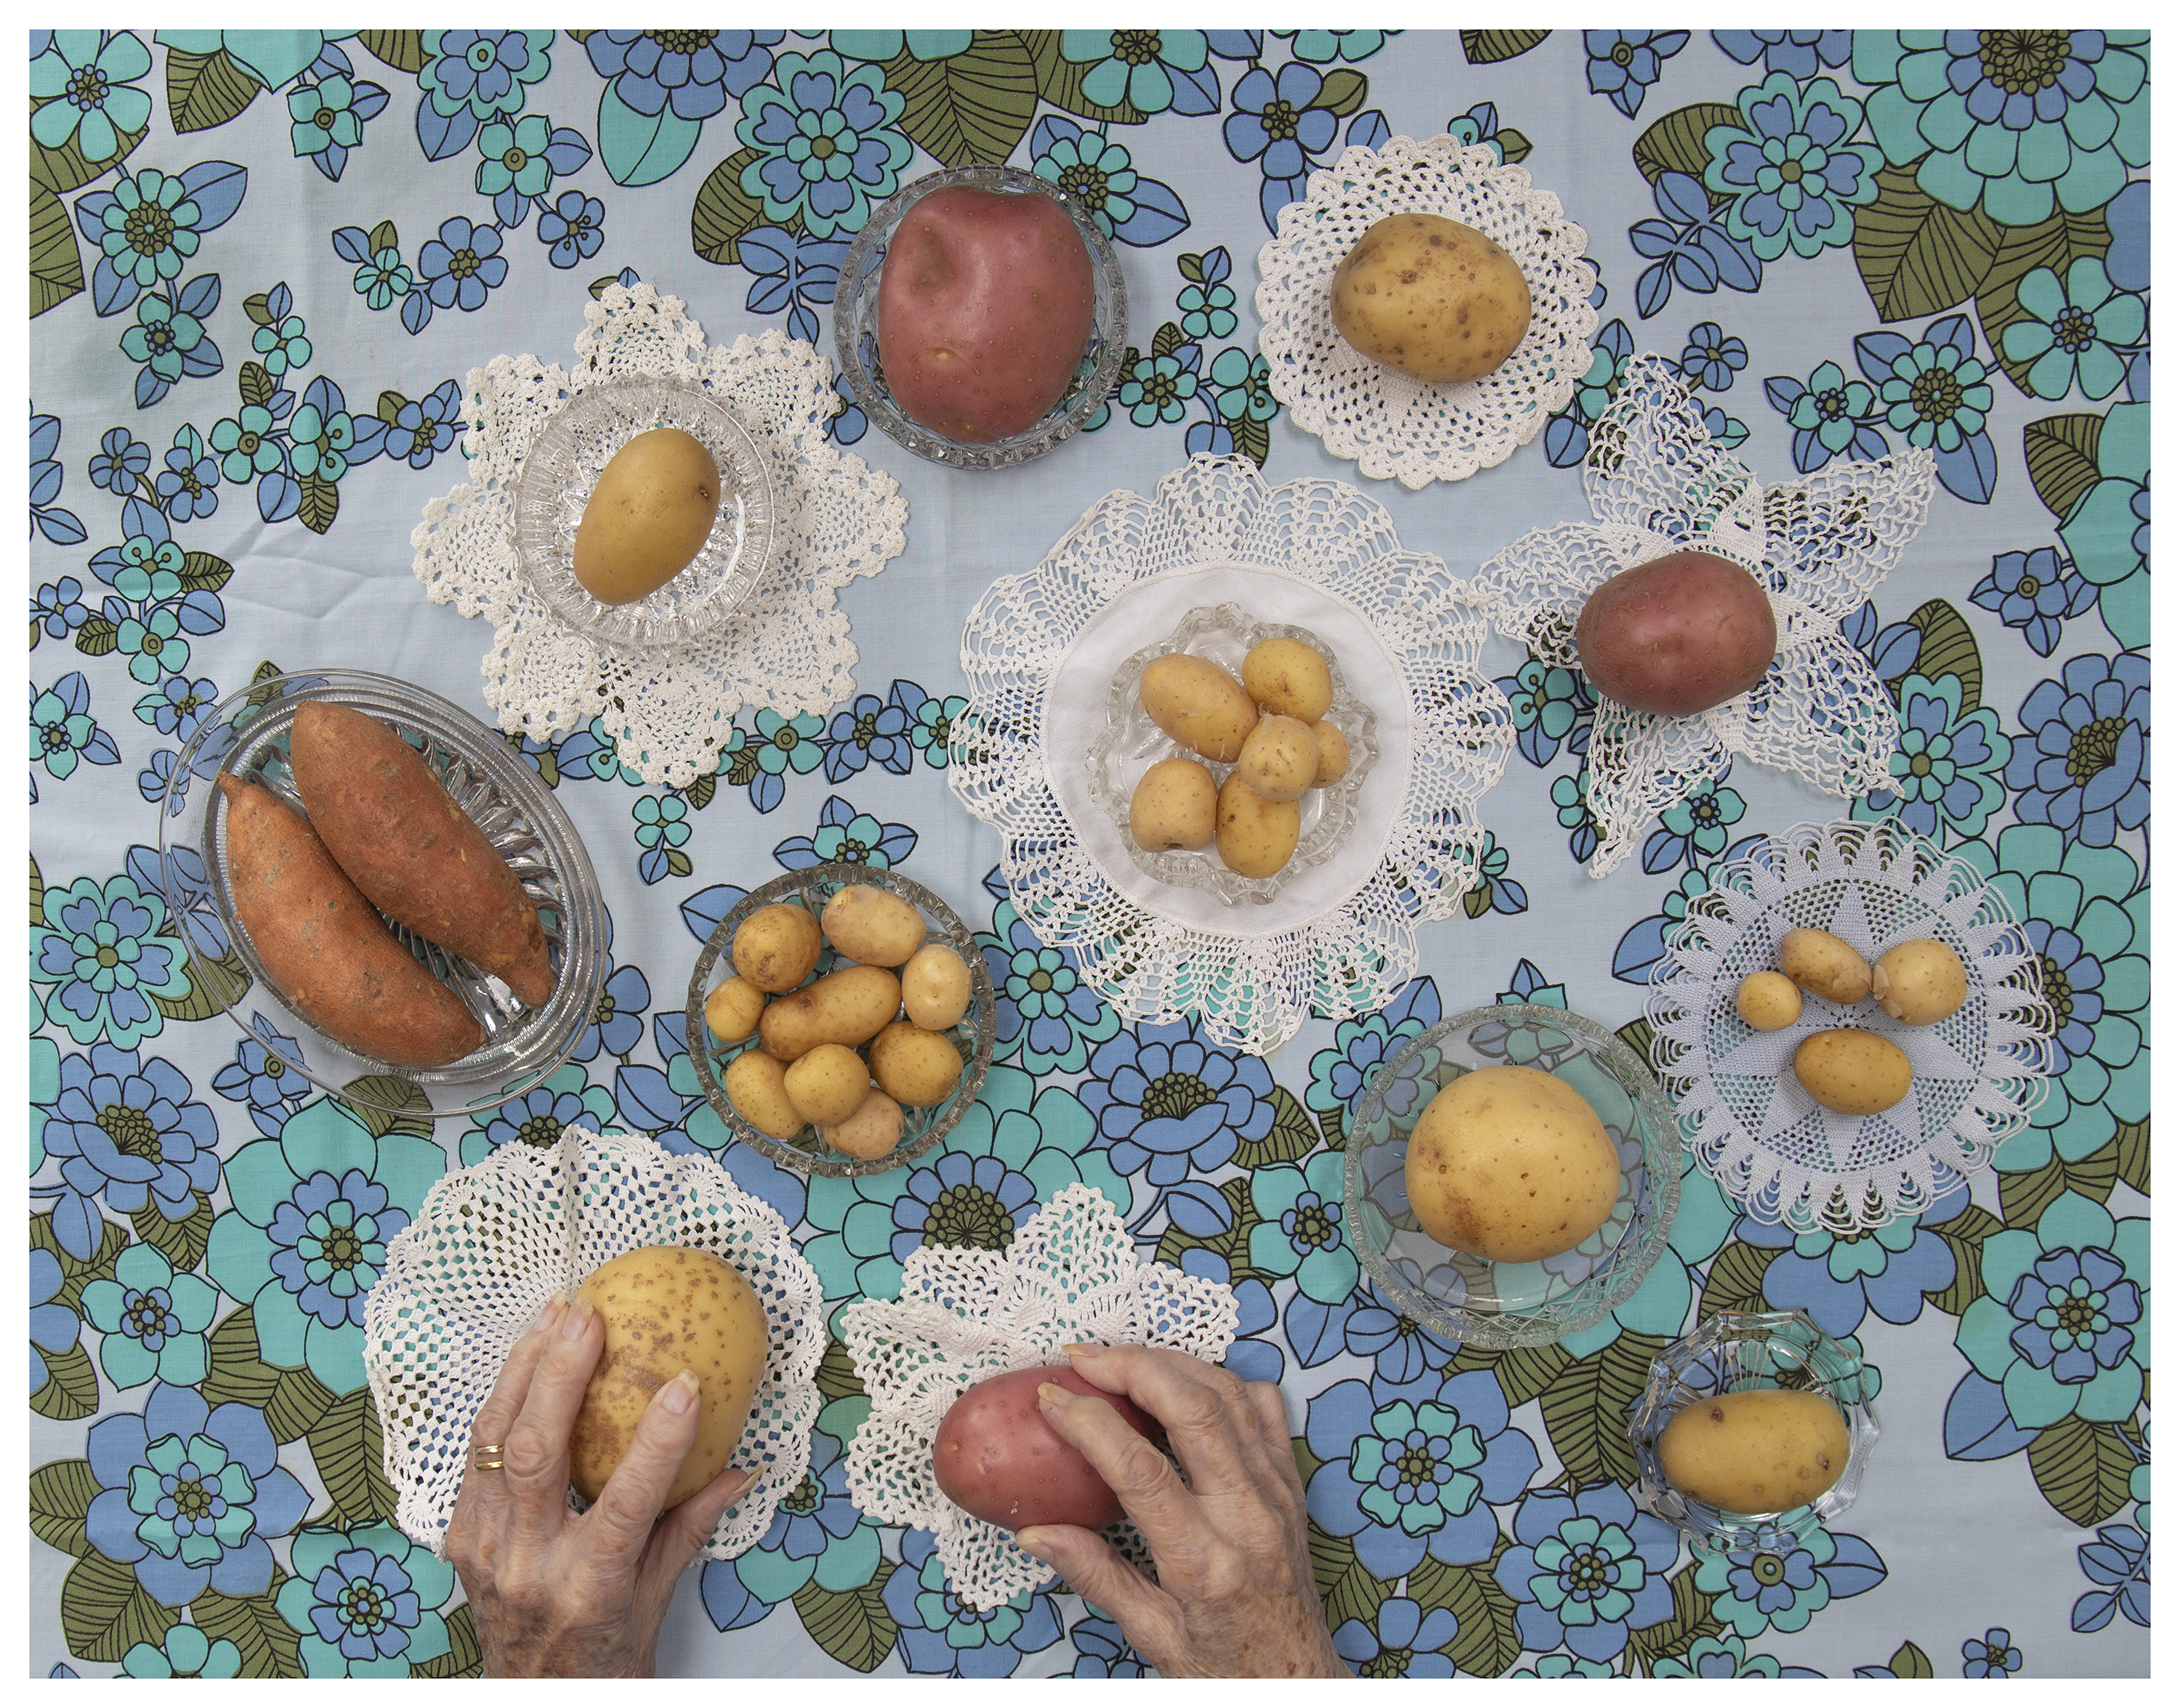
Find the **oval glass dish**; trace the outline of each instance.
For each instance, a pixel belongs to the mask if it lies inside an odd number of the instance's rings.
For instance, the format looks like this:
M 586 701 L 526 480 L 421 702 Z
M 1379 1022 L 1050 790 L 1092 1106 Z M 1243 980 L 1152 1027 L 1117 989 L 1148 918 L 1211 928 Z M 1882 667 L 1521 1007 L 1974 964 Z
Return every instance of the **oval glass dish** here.
M 251 1041 L 308 1082 L 375 1110 L 440 1117 L 476 1114 L 526 1094 L 568 1057 L 590 1020 L 608 969 L 603 910 L 594 872 L 576 829 L 558 801 L 500 735 L 446 700 L 395 678 L 352 670 L 273 676 L 218 703 L 179 752 L 160 813 L 159 881 L 169 912 L 187 944 L 193 990 L 212 996 Z M 388 1064 L 350 1050 L 302 1018 L 280 997 L 234 910 L 227 879 L 226 803 L 214 780 L 222 772 L 261 782 L 298 813 L 303 810 L 287 761 L 289 734 L 296 709 L 306 700 L 325 700 L 388 722 L 421 754 L 453 798 L 508 862 L 538 910 L 557 983 L 542 1007 L 526 1007 L 500 981 L 389 920 L 394 936 L 474 1013 L 487 1035 L 481 1049 L 445 1067 L 421 1070 Z
M 884 1172 L 910 1162 L 935 1145 L 976 1101 L 990 1068 L 996 1036 L 994 997 L 988 969 L 972 932 L 950 906 L 928 889 L 889 870 L 853 863 L 834 863 L 791 871 L 751 892 L 715 925 L 698 954 L 688 986 L 685 1023 L 691 1063 L 702 1093 L 722 1123 L 735 1137 L 777 1163 L 801 1173 L 845 1178 Z M 893 1151 L 876 1158 L 859 1159 L 833 1151 L 811 1125 L 783 1141 L 759 1131 L 737 1112 L 723 1084 L 723 1072 L 740 1053 L 759 1046 L 757 1032 L 731 1043 L 720 1042 L 706 1024 L 704 1006 L 714 986 L 734 975 L 730 944 L 740 925 L 757 910 L 777 903 L 800 903 L 817 919 L 834 893 L 856 884 L 878 887 L 912 904 L 925 916 L 928 943 L 944 943 L 962 958 L 971 975 L 972 1000 L 961 1019 L 945 1034 L 962 1057 L 964 1069 L 954 1090 L 940 1103 L 923 1107 L 904 1107 L 903 1134 Z M 827 944 L 810 978 L 822 978 L 844 959 Z
M 1309 630 L 1293 625 L 1254 622 L 1236 604 L 1191 609 L 1170 637 L 1129 656 L 1115 675 L 1107 700 L 1104 720 L 1085 758 L 1092 803 L 1115 825 L 1135 865 L 1159 881 L 1209 891 L 1228 905 L 1270 901 L 1291 879 L 1329 860 L 1354 821 L 1362 785 L 1378 757 L 1375 715 L 1347 684 L 1333 650 Z M 1235 767 L 1203 758 L 1167 736 L 1143 708 L 1138 689 L 1144 670 L 1158 657 L 1182 652 L 1217 662 L 1239 682 L 1245 656 L 1258 642 L 1275 637 L 1300 640 L 1324 657 L 1332 677 L 1333 699 L 1326 717 L 1348 738 L 1351 766 L 1339 783 L 1307 790 L 1301 798 L 1301 834 L 1294 854 L 1278 871 L 1267 877 L 1251 879 L 1225 866 L 1213 844 L 1201 849 L 1144 850 L 1131 831 L 1131 805 L 1135 788 L 1151 765 L 1174 756 L 1198 760 L 1221 785 Z
M 726 404 L 696 383 L 671 377 L 601 381 L 572 395 L 548 417 L 521 462 L 511 498 L 512 541 L 519 565 L 537 597 L 577 634 L 607 646 L 638 651 L 685 644 L 700 638 L 731 614 L 757 583 L 768 560 L 775 528 L 774 499 L 762 453 Z M 609 606 L 597 598 L 575 579 L 572 560 L 575 535 L 589 499 L 608 464 L 631 439 L 656 428 L 678 428 L 705 445 L 718 470 L 720 499 L 712 529 L 696 558 L 649 596 L 627 603 Z
M 1539 1005 L 1497 1004 L 1454 1016 L 1406 1041 L 1374 1074 L 1346 1142 L 1345 1188 L 1348 1225 L 1358 1257 L 1389 1301 L 1444 1338 L 1487 1348 L 1546 1344 L 1592 1325 L 1633 1293 L 1661 1253 L 1678 1202 L 1682 1154 L 1678 1129 L 1649 1068 L 1620 1038 L 1595 1022 L 1562 1009 Z M 1617 1201 L 1604 1225 L 1571 1251 L 1533 1262 L 1495 1262 L 1448 1249 L 1421 1229 L 1408 1200 L 1405 1171 L 1409 1138 L 1433 1095 L 1467 1072 L 1507 1064 L 1536 1068 L 1564 1080 L 1589 1103 L 1620 1153 L 1621 1182 Z
M 1076 433 L 1111 393 L 1126 342 L 1126 286 L 1113 245 L 1082 205 L 1055 184 L 1030 173 L 1006 166 L 967 165 L 933 173 L 903 188 L 874 210 L 851 242 L 842 261 L 834 300 L 835 361 L 845 389 L 873 423 L 900 444 L 928 459 L 966 469 L 1011 467 L 1042 456 Z M 880 281 L 892 235 L 917 202 L 939 189 L 963 186 L 1001 194 L 1043 195 L 1061 206 L 1082 235 L 1091 259 L 1096 299 L 1091 334 L 1067 390 L 1037 424 L 1021 432 L 983 444 L 952 440 L 911 420 L 885 387 L 877 336 Z

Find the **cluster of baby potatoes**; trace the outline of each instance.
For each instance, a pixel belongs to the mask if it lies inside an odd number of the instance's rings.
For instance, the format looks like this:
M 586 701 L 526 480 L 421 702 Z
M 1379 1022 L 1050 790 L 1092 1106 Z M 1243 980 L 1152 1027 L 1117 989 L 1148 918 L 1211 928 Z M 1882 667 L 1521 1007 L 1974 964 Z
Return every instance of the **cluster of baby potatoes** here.
M 1852 946 L 1830 932 L 1802 927 L 1787 932 L 1778 949 L 1779 970 L 1750 974 L 1736 989 L 1736 1008 L 1742 1019 L 1757 1031 L 1778 1031 L 1800 1019 L 1803 990 L 1845 1007 L 1873 997 L 1887 1015 L 1913 1026 L 1935 1025 L 1957 1012 L 1968 998 L 1965 966 L 1950 946 L 1931 939 L 1917 939 L 1897 945 L 1871 966 Z M 1913 1078 L 1907 1054 L 1889 1039 L 1850 1026 L 1814 1033 L 1798 1046 L 1792 1063 L 1797 1079 L 1816 1101 L 1834 1112 L 1863 1117 L 1891 1108 L 1906 1096 Z
M 713 990 L 705 1002 L 706 1024 L 724 1043 L 757 1036 L 757 1046 L 738 1055 L 724 1073 L 724 1086 L 736 1111 L 757 1129 L 776 1140 L 789 1140 L 809 1124 L 834 1150 L 862 1161 L 884 1156 L 899 1143 L 905 1126 L 902 1106 L 926 1107 L 944 1101 L 959 1083 L 964 1061 L 948 1030 L 961 1021 L 972 999 L 972 974 L 961 957 L 946 943 L 929 942 L 922 912 L 902 898 L 873 886 L 856 885 L 835 892 L 818 920 L 798 903 L 781 903 L 757 909 L 736 930 L 729 953 L 736 973 Z M 848 963 L 806 985 L 827 942 Z
M 1291 859 L 1300 838 L 1301 798 L 1308 789 L 1335 784 L 1347 773 L 1351 757 L 1346 737 L 1325 718 L 1334 695 L 1329 665 L 1315 648 L 1290 638 L 1262 640 L 1246 655 L 1241 682 L 1212 660 L 1181 652 L 1154 659 L 1142 673 L 1138 693 L 1145 713 L 1172 740 L 1206 760 L 1233 767 L 1222 784 L 1200 760 L 1175 756 L 1150 766 L 1131 795 L 1129 828 L 1137 845 L 1148 852 L 1201 849 L 1215 840 L 1218 857 L 1228 868 L 1249 879 L 1271 876 Z

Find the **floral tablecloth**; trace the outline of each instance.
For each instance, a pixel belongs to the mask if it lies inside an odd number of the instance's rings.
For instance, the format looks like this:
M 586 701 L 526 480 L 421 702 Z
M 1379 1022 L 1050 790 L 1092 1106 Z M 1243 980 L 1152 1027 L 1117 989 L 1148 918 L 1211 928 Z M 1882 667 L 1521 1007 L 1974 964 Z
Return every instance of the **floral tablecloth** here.
M 1145 1253 L 1231 1282 L 1241 1301 L 1235 1368 L 1283 1384 L 1307 1480 L 1318 1573 L 1340 1641 L 1370 1676 L 2145 1674 L 2148 1667 L 2149 44 L 2096 32 L 31 32 L 30 40 L 30 1661 L 36 1674 L 449 1676 L 476 1672 L 479 1649 L 451 1570 L 392 1526 L 361 1353 L 363 1299 L 432 1178 L 506 1143 L 547 1143 L 573 1119 L 711 1151 L 795 1226 L 834 1307 L 897 1289 L 904 1257 L 927 1242 L 999 1245 L 1056 1189 L 1087 1181 L 1124 1209 Z M 1268 1060 L 1230 1052 L 1186 1023 L 1126 1025 L 1017 919 L 996 876 L 997 837 L 955 804 L 944 774 L 961 621 L 981 590 L 1032 564 L 1098 495 L 1144 490 L 1192 453 L 1240 451 L 1272 478 L 1361 482 L 1293 427 L 1256 352 L 1255 259 L 1310 172 L 1390 135 L 1446 131 L 1526 166 L 1588 232 L 1601 328 L 1575 398 L 1509 461 L 1456 486 L 1367 482 L 1411 546 L 1467 572 L 1528 528 L 1587 517 L 1577 472 L 1631 359 L 1656 351 L 1698 388 L 1715 437 L 1776 481 L 1910 446 L 1934 452 L 1939 486 L 1929 526 L 1844 629 L 1896 702 L 1895 787 L 1852 803 L 1744 761 L 1665 812 L 1631 861 L 1599 882 L 1585 761 L 1594 701 L 1580 677 L 1494 640 L 1521 756 L 1483 804 L 1494 836 L 1462 917 L 1423 931 L 1423 975 L 1381 1013 L 1313 1023 Z M 564 360 L 590 298 L 617 278 L 682 298 L 714 342 L 774 326 L 829 351 L 829 305 L 845 242 L 895 187 L 944 163 L 1005 160 L 1082 196 L 1112 234 L 1128 277 L 1132 349 L 1093 430 L 1031 467 L 996 476 L 938 470 L 869 430 L 845 396 L 831 432 L 893 474 L 909 500 L 908 547 L 841 599 L 860 652 L 852 699 L 822 714 L 744 706 L 716 776 L 648 788 L 580 728 L 523 754 L 574 816 L 613 915 L 614 964 L 593 1024 L 546 1086 L 466 1124 L 388 1118 L 314 1094 L 195 982 L 155 884 L 156 810 L 181 744 L 217 700 L 261 672 L 347 665 L 394 673 L 482 715 L 482 625 L 425 601 L 408 536 L 463 471 L 464 376 L 500 353 Z M 1989 874 L 2026 923 L 2052 1007 L 2053 1079 L 1996 1165 L 1912 1220 L 1855 1238 L 1792 1234 L 1738 1213 L 1699 1173 L 1684 1181 L 1670 1249 L 1645 1286 L 1596 1328 L 1498 1356 L 1442 1343 L 1385 1306 L 1357 1269 L 1340 1207 L 1341 1143 L 1366 1078 L 1395 1039 L 1495 997 L 1566 1005 L 1641 1038 L 1643 983 L 1663 938 L 1715 865 L 1750 838 L 1811 819 L 1896 816 Z M 982 1100 L 940 1152 L 858 1182 L 804 1180 L 725 1137 L 697 1093 L 678 1025 L 696 941 L 744 890 L 828 859 L 900 868 L 940 891 L 982 931 L 999 999 L 997 1060 Z M 807 1478 L 758 1547 L 691 1573 L 669 1613 L 661 1668 L 683 1673 L 1131 1675 L 1141 1667 L 1111 1622 L 1057 1588 L 977 1615 L 948 1595 L 928 1535 L 875 1525 L 845 1493 L 843 1452 L 867 1403 L 837 1354 Z M 1885 1432 L 1858 1505 L 1803 1546 L 1698 1563 L 1638 1513 L 1623 1429 L 1650 1357 L 1704 1310 L 1805 1308 L 1868 1356 Z

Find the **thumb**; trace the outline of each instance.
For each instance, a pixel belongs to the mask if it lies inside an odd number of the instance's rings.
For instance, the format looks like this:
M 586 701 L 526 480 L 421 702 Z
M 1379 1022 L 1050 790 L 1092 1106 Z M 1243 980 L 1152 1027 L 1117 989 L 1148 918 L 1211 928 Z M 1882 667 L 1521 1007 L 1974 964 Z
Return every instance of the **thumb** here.
M 1016 1534 L 1016 1541 L 1027 1554 L 1057 1568 L 1069 1588 L 1112 1616 L 1140 1653 L 1160 1646 L 1159 1640 L 1170 1623 L 1174 1604 L 1170 1595 L 1121 1557 L 1103 1537 L 1077 1525 L 1053 1524 L 1027 1527 Z

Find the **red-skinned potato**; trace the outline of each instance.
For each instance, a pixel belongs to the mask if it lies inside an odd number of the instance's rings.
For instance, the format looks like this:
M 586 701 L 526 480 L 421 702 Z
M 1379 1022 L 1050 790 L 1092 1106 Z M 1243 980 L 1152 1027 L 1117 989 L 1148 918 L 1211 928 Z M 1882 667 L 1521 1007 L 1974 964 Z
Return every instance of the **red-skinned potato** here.
M 1082 237 L 1063 207 L 1043 194 L 999 194 L 956 184 L 927 195 L 905 217 L 892 238 L 880 283 L 877 338 L 886 385 L 904 412 L 926 428 L 963 442 L 987 443 L 1026 430 L 1042 419 L 1065 392 L 1093 325 L 1095 292 L 1091 259 Z
M 1753 577 L 1741 566 L 1711 553 L 1678 552 L 1621 572 L 1593 591 L 1580 613 L 1575 634 L 1583 668 L 1599 692 L 1634 710 L 1668 716 L 1687 716 L 1709 709 L 1750 689 L 1762 678 L 1777 650 L 1777 627 L 1769 601 Z
M 933 1449 L 933 1469 L 942 1492 L 970 1513 L 1013 1531 L 1032 1524 L 1064 1524 L 1098 1530 L 1123 1516 L 1121 1502 L 1083 1455 L 1052 1430 L 1038 1408 L 1038 1389 L 1050 1381 L 1075 1394 L 1105 1399 L 1137 1432 L 1157 1442 L 1160 1426 L 1127 1398 L 1098 1388 L 1066 1365 L 1015 1371 L 977 1384 L 958 1398 L 942 1420 Z

